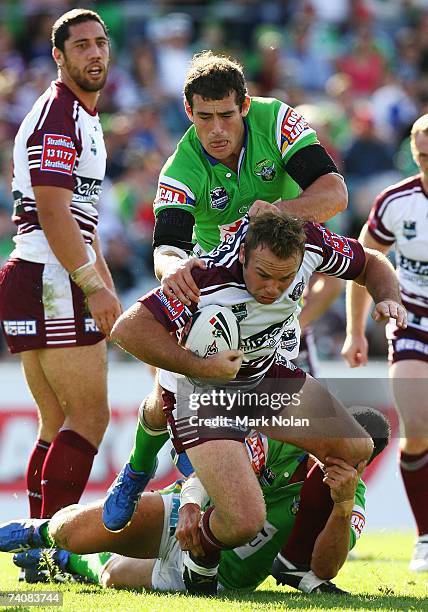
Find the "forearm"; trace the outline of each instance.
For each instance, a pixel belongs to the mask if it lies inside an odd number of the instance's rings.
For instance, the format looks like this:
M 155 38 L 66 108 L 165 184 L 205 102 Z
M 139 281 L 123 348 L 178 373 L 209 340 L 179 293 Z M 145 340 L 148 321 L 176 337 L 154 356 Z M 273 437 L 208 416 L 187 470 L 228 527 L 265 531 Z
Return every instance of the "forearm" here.
M 98 236 L 96 236 L 93 245 L 97 258 L 94 266 L 104 283 L 107 288 L 114 292 L 115 292 L 115 289 L 113 280 L 102 252 L 101 247 Z
M 346 332 L 351 335 L 364 335 L 365 333 L 366 323 L 372 301 L 372 299 L 366 288 L 357 284 L 353 281 L 347 281 L 346 294 L 346 319 L 347 323 Z
M 89 258 L 86 246 L 77 223 L 69 210 L 51 207 L 49 210 L 39 211 L 39 220 L 50 247 L 62 266 L 70 273 L 89 262 Z
M 319 535 L 315 543 L 311 561 L 311 569 L 319 579 L 329 580 L 335 577 L 346 560 L 349 551 L 350 533 L 350 525 L 354 500 L 350 500 L 339 504 L 335 503 L 329 518 L 323 530 Z
M 336 214 L 345 210 L 347 206 L 348 196 L 346 186 L 342 178 L 334 174 L 326 174 L 317 179 L 296 198 L 292 200 L 281 201 L 277 205 L 279 209 L 284 210 L 290 214 L 303 219 L 320 223 L 324 222 L 331 218 Z
M 385 256 L 377 251 L 366 248 L 366 257 L 368 253 L 370 258 L 365 271 L 365 287 L 373 299 L 376 304 L 384 300 L 393 300 L 401 305 L 401 298 L 399 285 L 395 270 L 391 264 Z

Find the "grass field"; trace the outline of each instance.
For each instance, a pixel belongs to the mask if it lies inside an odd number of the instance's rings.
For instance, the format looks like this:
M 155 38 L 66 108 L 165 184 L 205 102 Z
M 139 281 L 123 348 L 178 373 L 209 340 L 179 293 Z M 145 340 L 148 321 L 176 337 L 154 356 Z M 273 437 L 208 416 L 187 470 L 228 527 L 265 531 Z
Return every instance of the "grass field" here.
M 29 585 L 17 582 L 17 569 L 12 563 L 10 555 L 0 553 L 0 590 L 16 589 L 25 591 L 38 590 L 61 590 L 64 594 L 64 611 L 114 610 L 118 612 L 137 611 L 183 611 L 202 612 L 214 610 L 229 611 L 252 610 L 332 610 L 336 611 L 353 610 L 428 610 L 428 574 L 417 575 L 409 572 L 407 568 L 413 545 L 413 535 L 383 533 L 364 535 L 356 548 L 357 559 L 347 562 L 336 582 L 338 586 L 351 591 L 355 595 L 344 597 L 318 595 L 312 596 L 301 594 L 283 587 L 277 587 L 273 579 L 267 579 L 255 593 L 228 593 L 212 599 L 129 591 L 102 590 L 95 586 L 73 584 L 69 585 Z M 20 610 L 31 609 L 22 606 Z M 10 610 L 15 608 L 2 608 Z

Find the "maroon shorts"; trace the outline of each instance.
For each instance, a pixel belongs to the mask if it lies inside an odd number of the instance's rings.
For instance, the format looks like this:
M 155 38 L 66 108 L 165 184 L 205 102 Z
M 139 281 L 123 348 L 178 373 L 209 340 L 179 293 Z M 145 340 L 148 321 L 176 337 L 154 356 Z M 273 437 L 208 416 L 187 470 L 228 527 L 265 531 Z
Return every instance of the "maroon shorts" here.
M 416 360 L 428 362 L 428 332 L 414 327 L 409 326 L 405 329 L 395 328 L 390 327 L 388 331 L 388 345 L 389 343 L 388 359 L 391 364 L 405 360 Z
M 85 296 L 81 290 L 70 278 L 66 270 L 58 264 L 42 264 L 16 259 L 9 259 L 0 271 L 0 320 L 10 352 L 17 353 L 28 350 L 47 348 L 61 348 L 96 344 L 105 337 L 97 328 L 87 308 Z
M 257 428 L 251 421 L 255 419 L 261 419 L 260 409 L 256 400 L 240 412 L 239 409 L 232 413 L 211 406 L 205 411 L 192 412 L 192 408 L 188 409 L 189 401 L 185 402 L 180 397 L 196 391 L 200 395 L 201 389 L 193 387 L 189 382 L 189 386 L 179 387 L 177 395 L 164 389 L 162 395 L 164 413 L 166 417 L 168 430 L 175 449 L 179 453 L 208 441 L 225 439 L 243 441 L 250 431 Z M 278 362 L 271 366 L 262 382 L 255 388 L 243 392 L 259 398 L 263 395 L 272 397 L 280 392 L 282 396 L 299 393 L 305 382 L 306 375 L 304 371 L 285 360 L 278 356 Z M 248 426 L 242 423 L 242 416 L 249 416 L 250 422 Z M 231 392 L 233 388 L 224 390 Z M 284 405 L 283 411 L 288 410 Z M 237 414 L 240 418 L 236 420 Z

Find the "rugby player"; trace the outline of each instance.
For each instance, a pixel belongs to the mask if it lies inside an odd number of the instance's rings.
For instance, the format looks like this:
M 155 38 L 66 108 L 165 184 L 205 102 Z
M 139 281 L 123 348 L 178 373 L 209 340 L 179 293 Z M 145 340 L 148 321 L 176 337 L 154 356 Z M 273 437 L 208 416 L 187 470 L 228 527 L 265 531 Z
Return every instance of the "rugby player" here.
M 426 406 L 428 369 L 428 254 L 427 196 L 428 190 L 428 115 L 422 115 L 413 125 L 411 132 L 411 147 L 413 158 L 421 171 L 416 175 L 389 187 L 379 194 L 374 203 L 368 219 L 361 232 L 360 238 L 361 244 L 385 254 L 395 245 L 395 258 L 402 300 L 408 312 L 408 326 L 405 330 L 396 326 L 393 320 L 385 327 L 389 346 L 389 371 L 394 399 L 404 428 L 404 436 L 401 440 L 400 471 L 417 527 L 417 541 L 409 569 L 418 572 L 428 572 L 428 435 Z M 349 290 L 347 318 L 347 336 L 341 353 L 352 368 L 367 364 L 368 358 L 368 346 L 365 329 L 370 300 L 364 288 L 352 286 Z
M 363 248 L 357 241 L 334 234 L 322 226 L 301 221 L 279 211 L 270 211 L 244 221 L 235 235 L 204 259 L 207 269 L 195 268 L 192 274 L 201 291 L 200 308 L 213 303 L 240 309 L 240 325 L 243 351 L 222 351 L 204 360 L 180 346 L 172 334 L 182 329 L 199 306 L 193 301 L 189 307 L 176 300 L 168 300 L 160 288 L 153 290 L 122 315 L 113 327 L 112 338 L 123 348 L 146 363 L 162 368 L 159 381 L 163 389 L 164 408 L 176 452 L 186 449 L 198 476 L 215 504 L 204 515 L 200 531 L 201 545 L 205 552 L 203 567 L 210 565 L 214 577 L 220 550 L 237 546 L 251 540 L 266 520 L 264 502 L 243 454 L 240 432 L 226 425 L 213 429 L 193 420 L 189 402 L 176 408 L 176 393 L 188 399 L 194 387 L 176 374 L 210 381 L 213 385 L 228 380 L 228 386 L 264 393 L 282 390 L 299 395 L 298 406 L 293 408 L 294 421 L 275 428 L 272 422 L 247 423 L 274 439 L 297 444 L 328 465 L 328 457 L 338 457 L 350 465 L 356 466 L 371 456 L 371 441 L 346 410 L 322 385 L 278 354 L 277 348 L 285 329 L 295 334 L 297 340 L 294 353 L 290 351 L 290 360 L 298 353 L 298 318 L 300 297 L 314 270 L 365 284 L 375 301 L 374 320 L 395 318 L 400 327 L 406 326 L 406 312 L 400 303 L 397 280 L 393 268 L 386 259 Z M 198 573 L 198 562 L 185 557 L 190 576 L 189 585 Z M 278 416 L 290 414 L 290 407 L 279 407 Z M 302 418 L 308 419 L 307 428 L 299 428 Z M 261 411 L 247 406 L 257 416 Z
M 181 549 L 197 546 L 197 530 L 201 510 L 208 505 L 208 499 L 199 481 L 193 476 L 182 485 L 179 481 L 159 492 L 144 494 L 129 526 L 116 535 L 102 527 L 100 502 L 83 506 L 73 506 L 58 512 L 50 521 L 16 521 L 0 526 L 0 549 L 12 552 L 30 546 L 56 546 L 49 554 L 62 571 L 85 577 L 106 587 L 151 588 L 162 590 L 184 590 L 181 568 L 183 554 Z M 322 469 L 319 464 L 297 447 L 268 439 L 263 435 L 254 433 L 244 441 L 247 455 L 260 484 L 267 507 L 267 519 L 260 533 L 250 542 L 236 549 L 222 551 L 219 572 L 220 588 L 249 590 L 257 588 L 270 573 L 273 560 L 283 541 L 287 539 L 300 509 L 300 492 L 305 478 L 310 471 Z M 328 513 L 328 520 L 307 561 L 307 567 L 291 571 L 295 587 L 308 593 L 323 592 L 340 594 L 344 592 L 330 582 L 344 563 L 348 550 L 354 546 L 362 531 L 365 521 L 365 486 L 354 468 L 339 461 L 326 468 L 325 479 L 329 500 L 322 500 L 317 510 Z M 368 408 L 359 408 L 353 412 L 356 419 L 374 438 L 374 450 L 370 461 L 383 450 L 389 439 L 389 423 L 379 412 Z M 21 567 L 39 567 L 43 556 L 40 549 L 15 554 L 14 562 Z M 120 554 L 90 552 L 108 550 Z
M 22 123 L 15 140 L 13 189 L 14 205 L 13 219 L 17 227 L 14 251 L 0 272 L 0 319 L 10 352 L 20 354 L 26 379 L 38 409 L 40 424 L 37 441 L 28 464 L 27 484 L 31 516 L 51 516 L 60 508 L 78 501 L 86 485 L 97 450 L 109 421 L 106 375 L 106 338 L 121 310 L 107 265 L 102 255 L 97 234 L 98 213 L 96 207 L 106 166 L 106 152 L 96 104 L 107 77 L 110 45 L 105 25 L 97 13 L 81 8 L 63 14 L 55 23 L 52 30 L 53 58 L 58 68 L 58 78 L 36 102 Z
M 198 256 L 211 250 L 225 238 L 237 230 L 245 214 L 251 209 L 252 214 L 275 203 L 279 208 L 304 219 L 322 222 L 347 208 L 347 190 L 334 162 L 318 141 L 316 134 L 300 114 L 283 102 L 272 98 L 249 97 L 242 68 L 236 61 L 207 51 L 194 56 L 184 83 L 184 106 L 192 125 L 183 137 L 161 171 L 154 208 L 156 218 L 153 243 L 155 271 L 167 298 L 178 299 L 185 304 L 199 300 L 199 291 L 191 274 L 192 267 L 204 265 L 199 258 L 187 256 L 192 253 Z M 157 382 L 152 393 L 143 402 L 133 450 L 107 497 L 104 518 L 107 528 L 115 530 L 122 528 L 128 521 L 134 505 L 155 470 L 155 456 L 167 438 L 162 410 L 161 390 Z

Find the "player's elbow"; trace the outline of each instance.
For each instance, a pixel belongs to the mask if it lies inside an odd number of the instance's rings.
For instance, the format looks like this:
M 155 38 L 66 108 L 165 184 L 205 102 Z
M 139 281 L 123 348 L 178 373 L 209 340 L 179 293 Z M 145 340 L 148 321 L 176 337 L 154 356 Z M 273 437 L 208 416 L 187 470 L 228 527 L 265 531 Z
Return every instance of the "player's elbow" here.
M 348 193 L 346 185 L 343 179 L 337 176 L 336 199 L 336 214 L 343 212 L 347 209 L 348 205 Z

